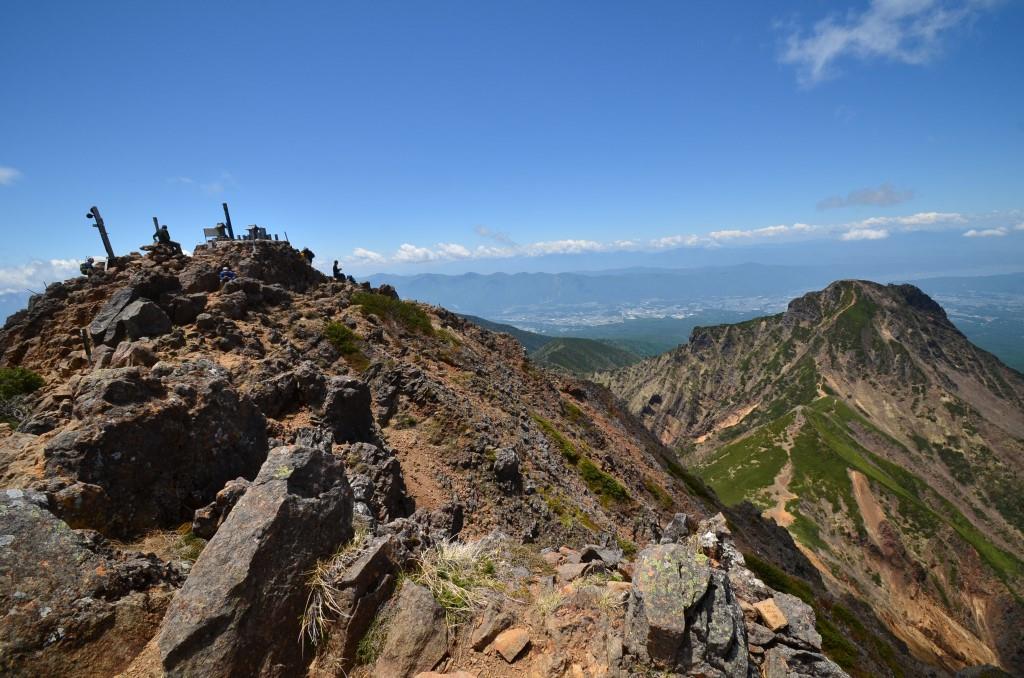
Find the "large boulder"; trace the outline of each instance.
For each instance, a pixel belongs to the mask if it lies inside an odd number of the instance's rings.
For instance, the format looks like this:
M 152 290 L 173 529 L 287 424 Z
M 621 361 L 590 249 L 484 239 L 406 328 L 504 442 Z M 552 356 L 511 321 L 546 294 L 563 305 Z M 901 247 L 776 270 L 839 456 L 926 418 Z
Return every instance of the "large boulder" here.
M 44 449 L 45 471 L 52 481 L 57 513 L 75 527 L 88 527 L 116 537 L 131 536 L 154 527 L 173 527 L 191 519 L 194 511 L 212 501 L 227 481 L 239 477 L 253 478 L 267 455 L 266 420 L 251 401 L 236 392 L 225 369 L 203 360 L 174 366 L 159 362 L 152 370 L 135 367 L 95 371 L 83 378 L 74 395 L 74 422 L 50 440 Z
M 154 633 L 175 587 L 185 578 L 176 566 L 164 563 L 152 555 L 114 552 L 96 532 L 76 531 L 48 511 L 45 494 L 11 488 L 0 492 L 0 608 L 5 616 L 0 628 L 0 675 L 82 675 L 85 670 L 92 675 L 113 675 L 124 669 Z
M 748 652 L 743 614 L 726 573 L 712 569 L 706 556 L 680 544 L 663 544 L 645 549 L 638 555 L 626 617 L 626 644 L 641 661 L 669 671 L 686 672 L 709 677 L 744 676 L 748 674 Z
M 118 316 L 118 321 L 124 325 L 124 331 L 128 338 L 135 340 L 145 337 L 155 337 L 169 332 L 172 325 L 170 319 L 164 311 L 153 301 L 138 299 L 127 305 Z
M 309 572 L 319 560 L 328 557 L 352 537 L 352 497 L 341 459 L 323 450 L 286 445 L 272 450 L 251 487 L 245 492 L 195 564 L 186 583 L 169 607 L 156 640 L 163 669 L 172 676 L 284 676 L 304 674 L 304 662 L 300 637 L 300 626 L 308 591 L 306 584 Z
M 627 617 L 627 641 L 638 656 L 647 658 L 658 666 L 676 668 L 682 664 L 687 630 L 687 615 L 706 594 L 711 579 L 711 568 L 706 558 L 698 559 L 692 551 L 681 545 L 670 544 L 646 548 L 637 558 Z

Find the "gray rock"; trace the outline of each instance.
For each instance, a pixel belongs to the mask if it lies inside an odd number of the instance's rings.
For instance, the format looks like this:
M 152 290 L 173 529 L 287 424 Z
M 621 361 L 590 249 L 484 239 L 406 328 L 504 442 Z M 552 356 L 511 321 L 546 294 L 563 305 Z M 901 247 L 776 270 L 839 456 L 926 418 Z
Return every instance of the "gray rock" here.
M 711 569 L 706 559 L 699 558 L 691 551 L 680 545 L 668 544 L 646 548 L 637 558 L 626 619 L 626 642 L 632 653 L 657 666 L 670 669 L 687 668 L 687 616 L 697 605 L 707 592 L 711 577 Z
M 492 605 L 485 610 L 478 624 L 471 635 L 470 641 L 472 648 L 476 651 L 481 652 L 493 641 L 495 637 L 514 623 L 515 619 L 510 613 L 497 608 Z
M 779 645 L 769 649 L 766 653 L 765 665 L 771 663 L 773 670 L 784 665 L 786 669 L 785 673 L 778 673 L 775 675 L 783 675 L 787 678 L 849 678 L 848 674 L 840 667 L 832 661 L 820 653 L 797 649 L 783 645 Z
M 334 586 L 338 592 L 336 599 L 342 612 L 333 625 L 327 645 L 324 651 L 325 664 L 338 667 L 348 672 L 354 666 L 358 644 L 365 635 L 381 607 L 388 599 L 393 590 L 398 571 L 393 552 L 394 542 L 393 537 L 385 536 L 371 541 L 335 581 Z
M 622 559 L 623 553 L 621 549 L 609 547 L 603 547 L 595 545 L 585 545 L 581 551 L 579 557 L 581 562 L 590 562 L 596 560 L 600 560 L 610 570 L 614 570 Z
M 510 492 L 515 490 L 519 486 L 521 481 L 520 468 L 520 462 L 519 458 L 513 450 L 505 448 L 497 450 L 493 464 L 493 472 L 498 485 L 505 490 Z
M 129 287 L 124 287 L 115 291 L 93 319 L 89 326 L 89 332 L 95 344 L 116 345 L 124 335 L 123 326 L 119 326 L 117 321 L 122 311 L 136 298 L 135 291 Z
M 336 443 L 369 442 L 376 442 L 371 406 L 371 396 L 369 388 L 366 384 L 358 380 L 341 377 L 334 377 L 329 380 L 323 406 L 322 422 L 333 432 Z
M 250 480 L 240 477 L 228 482 L 217 494 L 214 501 L 208 505 L 197 510 L 194 515 L 192 525 L 192 533 L 199 537 L 209 541 L 226 519 L 232 509 L 251 484 Z
M 66 493 L 54 510 L 74 527 L 89 527 L 114 536 L 129 537 L 155 527 L 173 527 L 193 518 L 194 507 L 208 504 L 231 478 L 254 477 L 267 455 L 266 421 L 250 401 L 236 393 L 225 370 L 204 360 L 177 365 L 170 373 L 159 379 L 140 368 L 96 370 L 83 378 L 74 396 L 75 426 L 58 433 L 44 448 L 46 475 L 100 488 L 102 496 L 83 508 L 75 500 L 78 494 Z
M 662 544 L 680 543 L 696 529 L 697 525 L 696 521 L 691 517 L 684 513 L 676 513 L 663 530 L 661 540 Z
M 377 519 L 384 522 L 411 515 L 414 509 L 414 504 L 407 491 L 400 463 L 393 450 L 387 447 L 366 443 L 355 443 L 346 446 L 339 451 L 348 461 L 351 468 L 358 468 L 361 476 L 358 489 L 360 494 L 358 500 L 368 504 Z
M 433 669 L 447 653 L 448 638 L 443 609 L 437 603 L 428 588 L 408 582 L 402 588 L 395 603 L 396 613 L 389 627 L 389 632 L 380 656 L 374 666 L 373 675 L 382 678 L 396 678 L 410 676 Z
M 704 664 L 719 670 L 724 676 L 746 676 L 748 672 L 748 657 L 746 633 L 742 610 L 731 590 L 728 578 L 722 571 L 714 570 L 711 577 L 711 585 L 689 627 L 687 653 L 690 666 Z
M 126 306 L 119 315 L 116 322 L 122 323 L 125 335 L 134 341 L 143 337 L 155 337 L 171 331 L 172 324 L 166 313 L 155 303 L 149 300 L 137 299 Z
M 774 598 L 775 602 L 788 621 L 788 626 L 778 634 L 781 642 L 799 649 L 814 650 L 821 650 L 821 637 L 815 626 L 815 614 L 812 608 L 797 597 L 783 593 L 775 593 Z
M 197 560 L 185 584 L 168 609 L 156 640 L 163 667 L 170 675 L 242 676 L 295 675 L 305 671 L 299 636 L 300 621 L 307 595 L 306 578 L 317 560 L 329 556 L 352 537 L 352 498 L 341 459 L 320 450 L 298 447 L 278 447 L 270 452 L 258 475 Z

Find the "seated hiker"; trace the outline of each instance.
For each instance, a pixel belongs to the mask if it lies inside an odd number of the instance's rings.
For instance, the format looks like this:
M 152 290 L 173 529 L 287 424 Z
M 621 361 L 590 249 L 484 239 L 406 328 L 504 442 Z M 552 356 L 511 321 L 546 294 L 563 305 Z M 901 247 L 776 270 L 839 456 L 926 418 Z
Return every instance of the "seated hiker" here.
M 307 263 L 311 266 L 315 255 L 308 247 L 302 249 L 300 253 Z
M 338 260 L 334 260 L 333 265 L 333 277 L 335 280 L 344 281 L 346 276 L 343 274 L 339 265 Z
M 80 264 L 80 270 L 81 274 L 88 277 L 92 275 L 96 271 L 94 264 L 94 258 L 88 257 L 84 262 Z
M 169 246 L 176 251 L 177 254 L 182 254 L 182 250 L 180 244 L 171 240 L 171 239 L 167 225 L 163 225 L 158 229 L 152 238 L 159 244 Z
M 221 284 L 225 283 L 236 278 L 237 276 L 228 266 L 224 266 L 219 273 L 219 277 Z

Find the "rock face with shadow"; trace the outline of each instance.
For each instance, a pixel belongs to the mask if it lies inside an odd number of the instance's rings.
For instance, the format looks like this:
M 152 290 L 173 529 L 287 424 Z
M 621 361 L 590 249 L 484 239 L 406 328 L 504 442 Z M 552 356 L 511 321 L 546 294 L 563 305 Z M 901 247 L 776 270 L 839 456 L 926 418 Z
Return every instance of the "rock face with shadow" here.
M 250 488 L 241 497 L 195 564 L 189 578 L 167 611 L 157 639 L 163 669 L 170 675 L 241 676 L 285 676 L 303 672 L 304 665 L 300 635 L 300 622 L 306 600 L 306 578 L 319 559 L 330 556 L 352 537 L 352 495 L 341 459 L 321 449 L 287 446 L 273 449 Z

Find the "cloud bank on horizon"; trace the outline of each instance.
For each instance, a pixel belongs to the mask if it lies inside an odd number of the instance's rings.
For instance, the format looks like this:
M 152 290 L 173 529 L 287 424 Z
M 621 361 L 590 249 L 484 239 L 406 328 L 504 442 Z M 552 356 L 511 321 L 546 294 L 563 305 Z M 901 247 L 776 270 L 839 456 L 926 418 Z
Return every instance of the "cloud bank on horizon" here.
M 606 241 L 583 239 L 563 239 L 517 244 L 506 235 L 503 244 L 468 246 L 458 243 L 446 242 L 430 245 L 402 244 L 390 255 L 360 247 L 354 249 L 345 262 L 359 267 L 389 264 L 419 264 L 462 260 L 528 258 L 556 255 L 626 252 L 654 252 L 682 248 L 702 247 L 713 248 L 737 244 L 772 242 L 791 242 L 814 239 L 836 239 L 844 241 L 882 240 L 895 233 L 921 231 L 945 231 L 963 229 L 964 237 L 986 237 L 1007 235 L 1013 231 L 1024 231 L 1024 223 L 1011 227 L 989 224 L 993 220 L 1005 221 L 1020 216 L 1015 213 L 970 216 L 954 212 L 918 212 L 909 215 L 871 217 L 847 223 L 828 225 L 801 223 L 773 225 L 759 228 L 714 230 L 704 234 L 677 234 L 644 240 L 625 239 Z M 481 236 L 490 233 L 486 227 L 477 227 L 476 233 Z

